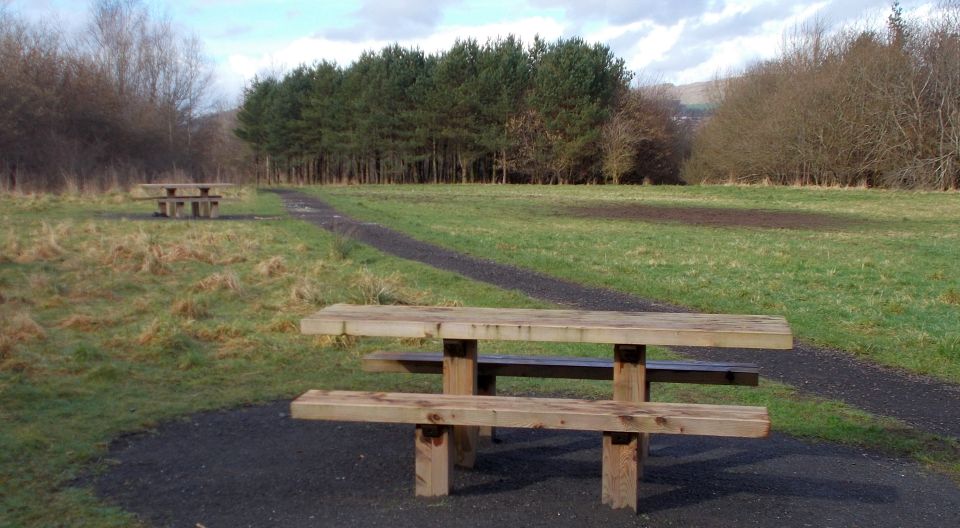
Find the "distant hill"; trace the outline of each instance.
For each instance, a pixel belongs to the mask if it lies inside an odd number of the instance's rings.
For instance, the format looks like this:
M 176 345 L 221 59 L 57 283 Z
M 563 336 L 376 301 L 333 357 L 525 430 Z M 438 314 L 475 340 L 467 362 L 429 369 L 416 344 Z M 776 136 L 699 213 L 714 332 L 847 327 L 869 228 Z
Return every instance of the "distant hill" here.
M 717 81 L 706 81 L 681 85 L 676 85 L 669 83 L 658 86 L 664 89 L 683 106 L 693 109 L 702 110 L 707 110 L 713 107 L 716 101 L 718 86 Z

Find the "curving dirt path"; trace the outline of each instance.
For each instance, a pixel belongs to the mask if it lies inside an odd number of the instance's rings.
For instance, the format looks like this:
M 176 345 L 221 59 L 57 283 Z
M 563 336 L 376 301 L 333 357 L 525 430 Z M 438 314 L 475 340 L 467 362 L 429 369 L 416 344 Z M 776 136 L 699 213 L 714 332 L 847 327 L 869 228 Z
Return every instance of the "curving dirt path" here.
M 761 366 L 763 376 L 788 383 L 805 392 L 846 402 L 876 414 L 892 416 L 923 430 L 960 438 L 960 386 L 861 361 L 846 353 L 814 346 L 797 341 L 791 352 L 729 349 L 673 348 L 682 354 L 701 360 L 719 360 L 755 363 Z M 336 230 L 387 253 L 450 271 L 503 288 L 520 291 L 532 297 L 578 309 L 676 312 L 689 310 L 667 304 L 655 302 L 612 290 L 585 286 L 531 271 L 473 257 L 417 240 L 407 235 L 375 223 L 357 221 L 339 212 L 318 197 L 287 189 L 273 191 L 280 196 L 291 215 L 329 230 Z

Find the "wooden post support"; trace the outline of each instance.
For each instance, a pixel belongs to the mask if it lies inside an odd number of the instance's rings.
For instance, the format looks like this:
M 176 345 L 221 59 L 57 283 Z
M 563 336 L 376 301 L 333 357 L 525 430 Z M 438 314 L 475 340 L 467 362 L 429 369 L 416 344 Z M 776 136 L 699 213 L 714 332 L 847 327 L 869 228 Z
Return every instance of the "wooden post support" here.
M 193 201 L 195 202 L 191 202 L 191 215 L 195 218 L 201 216 L 201 212 L 200 203 Z
M 487 396 L 496 396 L 496 376 L 492 375 L 478 375 L 478 387 L 477 394 Z M 480 442 L 486 444 L 491 443 L 495 441 L 495 428 L 491 426 L 480 426 L 478 433 Z
M 199 204 L 200 208 L 200 216 L 205 217 L 210 217 L 210 205 L 209 201 L 204 200 Z M 201 187 L 199 189 L 200 193 L 200 197 L 205 199 L 209 197 L 209 188 Z
M 638 493 L 638 481 L 642 473 L 642 451 L 637 448 L 646 441 L 647 434 L 627 433 L 616 433 L 607 431 L 603 433 L 602 478 L 602 502 L 615 509 L 628 507 L 637 510 Z M 614 345 L 614 384 L 613 399 L 619 401 L 645 402 L 647 388 L 645 366 L 646 347 L 642 345 Z
M 162 216 L 168 216 L 167 208 L 167 204 L 165 201 L 159 200 L 158 199 L 158 204 L 159 214 Z
M 443 339 L 443 394 L 466 395 L 477 395 L 477 340 L 457 340 Z M 455 461 L 459 467 L 472 468 L 475 462 L 478 439 L 478 428 L 474 426 L 456 426 L 453 430 Z
M 429 497 L 444 496 L 449 494 L 452 472 L 452 449 L 450 426 L 417 424 L 415 435 L 415 496 Z
M 218 202 L 212 202 L 208 205 L 210 205 L 209 217 L 212 218 L 218 218 L 219 214 L 219 211 Z

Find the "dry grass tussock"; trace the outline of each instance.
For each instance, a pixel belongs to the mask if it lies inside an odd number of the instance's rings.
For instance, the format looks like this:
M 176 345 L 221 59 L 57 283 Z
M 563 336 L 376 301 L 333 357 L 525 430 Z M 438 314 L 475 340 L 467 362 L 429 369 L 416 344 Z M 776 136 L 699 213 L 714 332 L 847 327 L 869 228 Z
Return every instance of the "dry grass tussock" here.
M 163 249 L 154 237 L 141 230 L 139 232 L 121 237 L 115 241 L 110 249 L 102 260 L 104 264 L 110 265 L 115 271 L 136 271 L 159 275 L 166 273 L 168 269 L 163 258 Z
M 198 339 L 203 341 L 224 343 L 244 336 L 248 333 L 244 329 L 234 326 L 226 324 L 221 324 L 211 328 L 197 328 L 192 331 L 192 335 Z
M 426 292 L 413 290 L 405 285 L 403 278 L 399 273 L 393 273 L 385 277 L 378 276 L 364 267 L 350 280 L 350 287 L 351 301 L 360 304 L 397 305 L 412 305 L 421 304 L 427 296 Z
M 323 292 L 321 286 L 312 280 L 300 279 L 291 287 L 290 296 L 290 300 L 296 303 L 302 303 L 319 306 L 325 304 Z
M 17 344 L 27 342 L 44 340 L 47 336 L 46 331 L 27 313 L 22 312 L 14 314 L 11 318 L 4 315 L 0 318 L 0 362 L 4 362 L 0 366 L 0 370 L 23 370 L 13 363 L 17 363 L 12 360 L 13 352 Z M 8 365 L 8 360 L 13 362 Z
M 0 335 L 8 337 L 17 342 L 25 342 L 46 339 L 47 335 L 45 331 L 28 313 L 21 312 L 15 314 L 9 318 L 4 317 L 3 323 L 0 323 Z
M 1 247 L 0 248 L 0 263 L 15 261 L 22 251 L 17 235 L 12 228 L 8 228 Z
M 10 252 L 12 259 L 19 263 L 27 263 L 57 259 L 65 255 L 68 251 L 61 246 L 60 240 L 68 235 L 71 228 L 70 224 L 65 222 L 53 227 L 46 222 L 42 222 L 40 229 L 34 235 L 31 244 L 27 247 L 21 248 L 17 247 L 17 252 Z
M 188 319 L 200 319 L 209 316 L 209 310 L 205 302 L 201 300 L 199 301 L 190 296 L 177 300 L 173 305 L 171 309 L 171 314 Z
M 146 326 L 142 329 L 136 340 L 137 344 L 142 345 L 148 345 L 153 344 L 159 340 L 164 332 L 165 327 L 159 319 L 155 318 Z
M 214 259 L 209 248 L 200 249 L 193 244 L 188 243 L 182 244 L 171 245 L 167 251 L 163 253 L 163 257 L 166 262 L 191 261 L 197 261 L 209 264 L 214 264 Z
M 64 329 L 70 329 L 83 332 L 92 332 L 106 326 L 111 322 L 105 319 L 97 318 L 84 314 L 74 314 L 60 321 L 57 326 Z
M 258 341 L 244 337 L 231 338 L 226 340 L 218 347 L 214 357 L 219 360 L 228 359 L 247 358 L 257 353 L 260 349 L 260 344 Z
M 194 231 L 190 233 L 189 240 L 208 247 L 216 248 L 225 241 L 236 242 L 240 240 L 240 236 L 232 230 L 228 231 L 215 231 Z
M 189 350 L 191 346 L 191 332 L 171 321 L 155 318 L 141 330 L 135 341 L 140 346 L 135 349 L 134 355 L 143 358 L 156 358 L 158 352 L 163 356 L 173 356 Z
M 40 292 L 45 291 L 51 287 L 51 283 L 50 279 L 46 274 L 40 273 L 32 273 L 27 278 L 27 283 L 32 293 L 36 294 Z
M 192 242 L 176 243 L 164 243 L 154 234 L 149 234 L 141 230 L 137 233 L 125 236 L 114 242 L 106 256 L 102 259 L 104 263 L 116 270 L 136 271 L 150 274 L 161 275 L 169 272 L 169 264 L 177 262 L 194 261 L 210 264 L 215 263 L 214 254 L 215 248 L 206 247 Z
M 950 288 L 941 295 L 940 299 L 943 303 L 953 305 L 960 305 L 960 292 L 952 288 Z
M 261 332 L 278 333 L 286 333 L 299 334 L 300 330 L 298 321 L 290 319 L 275 319 L 264 325 L 259 325 L 257 329 Z
M 274 277 L 286 273 L 287 269 L 284 259 L 280 256 L 275 256 L 260 262 L 255 267 L 255 271 L 262 276 L 267 277 Z
M 240 291 L 241 289 L 239 278 L 235 272 L 229 271 L 225 272 L 217 272 L 197 282 L 193 287 L 193 291 L 216 291 L 220 290 L 231 291 Z

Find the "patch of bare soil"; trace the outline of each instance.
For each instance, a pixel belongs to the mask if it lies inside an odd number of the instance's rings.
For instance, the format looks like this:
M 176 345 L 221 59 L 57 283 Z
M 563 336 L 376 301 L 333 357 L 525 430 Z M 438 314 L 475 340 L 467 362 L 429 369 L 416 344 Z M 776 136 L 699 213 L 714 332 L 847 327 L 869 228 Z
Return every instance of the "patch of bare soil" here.
M 610 205 L 583 207 L 585 206 L 569 207 L 563 210 L 563 214 L 580 217 L 611 219 L 627 219 L 654 222 L 664 222 L 723 227 L 744 227 L 778 229 L 839 230 L 859 225 L 863 225 L 863 221 L 846 217 L 810 212 L 755 209 L 737 209 L 702 207 L 666 206 L 643 204 L 611 204 Z

